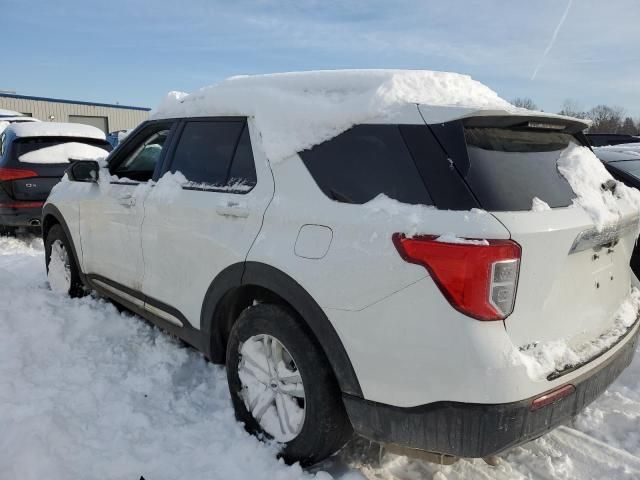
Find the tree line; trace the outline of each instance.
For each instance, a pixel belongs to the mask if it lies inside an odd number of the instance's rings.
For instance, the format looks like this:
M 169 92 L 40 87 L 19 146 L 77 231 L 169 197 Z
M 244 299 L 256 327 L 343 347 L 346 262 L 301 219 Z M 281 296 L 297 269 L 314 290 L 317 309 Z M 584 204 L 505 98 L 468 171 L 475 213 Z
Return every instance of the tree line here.
M 589 110 L 584 110 L 576 101 L 568 99 L 563 104 L 562 110 L 557 113 L 564 115 L 591 120 L 592 124 L 588 131 L 591 133 L 613 133 L 635 135 L 640 135 L 640 118 L 635 120 L 621 107 L 601 104 L 594 107 Z M 532 99 L 524 97 L 517 97 L 510 102 L 515 106 L 532 110 L 540 110 Z

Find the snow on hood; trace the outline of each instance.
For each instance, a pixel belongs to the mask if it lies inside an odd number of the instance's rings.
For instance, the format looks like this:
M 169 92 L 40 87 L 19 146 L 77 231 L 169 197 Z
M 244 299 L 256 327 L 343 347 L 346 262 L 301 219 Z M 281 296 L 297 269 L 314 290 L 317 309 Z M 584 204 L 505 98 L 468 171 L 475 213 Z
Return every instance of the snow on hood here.
M 50 136 L 59 137 L 73 137 L 97 139 L 105 140 L 105 134 L 100 129 L 88 125 L 72 123 L 44 122 L 26 122 L 24 123 L 14 123 L 9 127 L 17 137 L 46 137 Z
M 19 157 L 19 161 L 24 163 L 43 164 L 54 164 L 69 163 L 70 159 L 77 160 L 95 160 L 107 157 L 109 152 L 101 148 L 81 143 L 72 142 L 46 147 L 23 154 Z
M 469 107 L 477 109 L 504 110 L 514 111 L 515 107 L 499 97 L 494 91 L 469 76 L 453 73 L 417 70 L 344 70 L 340 71 L 316 71 L 233 77 L 190 94 L 172 91 L 152 114 L 151 118 L 166 118 L 188 116 L 201 116 L 232 115 L 253 117 L 262 136 L 263 147 L 271 161 L 278 161 L 334 137 L 356 124 L 392 117 L 401 108 L 411 104 Z

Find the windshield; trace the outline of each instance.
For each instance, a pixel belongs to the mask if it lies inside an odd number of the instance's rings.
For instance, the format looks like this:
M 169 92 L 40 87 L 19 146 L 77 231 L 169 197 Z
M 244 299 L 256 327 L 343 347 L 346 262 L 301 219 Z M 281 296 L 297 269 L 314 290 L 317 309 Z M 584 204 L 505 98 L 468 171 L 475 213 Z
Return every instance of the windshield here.
M 629 160 L 631 161 L 626 161 L 612 162 L 607 165 L 618 170 L 626 173 L 630 175 L 639 180 L 640 180 L 640 160 Z
M 567 181 L 559 173 L 557 163 L 562 151 L 572 144 L 580 145 L 575 137 L 565 133 L 527 129 L 507 128 L 475 128 L 465 128 L 465 138 L 470 162 L 470 166 L 465 179 L 484 209 L 491 211 L 507 211 L 530 210 L 534 196 L 541 199 L 551 207 L 565 207 L 571 205 L 575 195 Z

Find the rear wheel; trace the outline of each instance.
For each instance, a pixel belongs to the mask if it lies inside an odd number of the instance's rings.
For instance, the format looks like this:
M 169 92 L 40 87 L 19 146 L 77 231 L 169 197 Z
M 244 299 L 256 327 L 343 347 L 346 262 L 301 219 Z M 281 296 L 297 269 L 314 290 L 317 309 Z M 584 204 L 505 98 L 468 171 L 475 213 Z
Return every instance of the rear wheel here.
M 351 436 L 352 431 L 342 403 L 340 391 L 327 360 L 319 345 L 306 331 L 291 311 L 278 305 L 260 304 L 244 311 L 233 327 L 228 341 L 226 363 L 229 386 L 237 419 L 245 424 L 246 431 L 272 439 L 284 445 L 281 455 L 288 463 L 299 461 L 303 465 L 310 465 L 322 460 L 341 448 Z
M 81 297 L 84 293 L 84 288 L 80 278 L 78 269 L 71 251 L 70 243 L 62 229 L 59 225 L 54 225 L 49 231 L 45 240 L 45 254 L 48 280 L 51 290 L 57 293 L 68 295 L 72 297 Z
M 0 225 L 0 236 L 15 236 L 16 231 L 16 227 Z

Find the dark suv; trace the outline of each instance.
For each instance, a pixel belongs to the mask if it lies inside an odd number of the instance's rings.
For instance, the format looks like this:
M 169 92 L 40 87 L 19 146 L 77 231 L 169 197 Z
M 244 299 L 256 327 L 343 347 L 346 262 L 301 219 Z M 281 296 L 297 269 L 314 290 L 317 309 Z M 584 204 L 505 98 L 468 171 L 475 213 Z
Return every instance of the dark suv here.
M 52 188 L 62 177 L 71 160 L 94 159 L 107 156 L 111 148 L 103 133 L 97 128 L 78 124 L 29 122 L 12 124 L 0 134 L 0 233 L 10 234 L 18 227 L 39 227 L 42 207 Z

